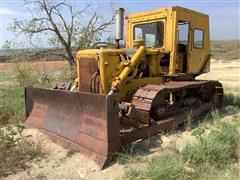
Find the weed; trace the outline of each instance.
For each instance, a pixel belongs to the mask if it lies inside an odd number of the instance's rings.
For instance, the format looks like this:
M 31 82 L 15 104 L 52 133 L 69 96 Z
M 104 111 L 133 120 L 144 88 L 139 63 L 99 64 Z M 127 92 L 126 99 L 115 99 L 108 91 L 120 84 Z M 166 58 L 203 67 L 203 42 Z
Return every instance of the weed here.
M 144 170 L 134 169 L 132 168 L 127 171 L 125 175 L 125 179 L 150 179 L 154 180 L 161 179 L 187 179 L 191 177 L 193 178 L 195 173 L 191 168 L 187 166 L 178 154 L 173 153 L 169 152 L 162 152 L 161 155 L 153 157 L 149 163 L 148 161 L 147 167 L 144 168 Z
M 72 157 L 75 153 L 79 152 L 76 150 L 69 150 L 66 155 L 68 157 Z
M 33 143 L 29 136 L 23 136 L 22 132 L 24 128 L 23 127 L 19 125 L 15 126 L 9 126 L 11 125 L 8 126 L 0 129 L 0 160 L 1 158 L 0 165 L 0 177 L 2 177 L 10 175 L 10 174 L 18 172 L 18 171 L 26 169 L 27 167 L 26 163 L 30 160 L 42 154 L 42 151 L 41 146 L 38 142 L 37 144 Z
M 58 82 L 73 82 L 75 80 L 76 76 L 76 69 L 73 69 L 69 67 L 66 67 L 62 69 L 61 72 L 57 73 L 57 74 L 55 73 L 54 79 Z
M 187 114 L 186 121 L 185 119 L 184 123 L 186 130 L 190 131 L 192 128 L 192 119 L 193 121 L 192 116 L 192 112 L 191 111 L 186 113 Z
M 171 141 L 168 147 L 168 149 L 174 153 L 178 154 L 179 152 L 179 148 L 178 150 L 177 144 L 175 140 L 174 140 L 172 141 Z
M 215 109 L 211 111 L 211 118 L 215 120 L 220 120 L 221 119 L 221 115 L 218 109 Z
M 7 89 L 2 90 L 2 97 L 0 107 L 0 125 L 3 124 L 1 125 L 8 123 L 15 123 L 19 122 L 23 119 L 24 103 L 24 92 L 23 87 L 19 86 L 14 86 L 16 87 L 10 87 Z
M 40 82 L 38 81 L 38 77 L 37 72 L 34 72 L 32 68 L 27 65 L 25 67 L 25 64 L 21 62 L 22 63 L 17 63 L 14 67 L 14 71 L 15 77 L 18 83 L 13 86 L 6 87 L 0 89 L 1 98 L 0 111 L 0 125 L 3 125 L 7 123 L 18 123 L 22 121 L 24 117 L 24 88 L 25 86 L 46 87 L 51 87 L 51 82 L 44 82 L 46 81 Z
M 147 154 L 150 154 L 154 151 L 150 151 L 151 147 L 159 147 L 159 145 L 162 142 L 160 136 L 152 136 L 154 137 L 150 137 L 144 140 L 141 140 L 130 144 L 123 147 L 123 153 L 116 153 L 115 158 L 114 158 L 119 164 L 134 163 L 140 162 L 143 158 L 142 157 Z
M 225 107 L 222 112 L 227 115 L 232 115 L 236 114 L 240 112 L 240 107 L 229 105 Z
M 240 168 L 237 164 L 237 166 L 231 166 L 228 171 L 228 175 L 230 178 L 228 179 L 235 180 L 239 180 L 240 178 Z
M 130 180 L 137 180 L 144 179 L 144 175 L 142 175 L 141 171 L 137 169 L 133 168 L 131 168 L 127 171 L 126 172 L 124 176 L 125 179 Z
M 142 168 L 130 168 L 125 174 L 124 179 L 153 179 L 151 180 L 159 179 L 218 179 L 224 177 L 227 179 L 239 179 L 239 168 L 234 165 L 239 158 L 239 140 L 240 136 L 238 130 L 238 123 L 230 123 L 218 122 L 215 128 L 208 133 L 205 133 L 204 127 L 200 127 L 192 131 L 192 135 L 197 136 L 197 142 L 193 144 L 188 144 L 180 150 L 177 149 L 176 145 L 172 144 L 172 148 L 167 149 L 168 151 L 164 151 L 159 155 L 152 157 L 151 161 L 146 164 L 146 167 Z M 218 113 L 216 112 L 212 116 L 218 119 Z
M 218 109 L 215 109 L 211 111 L 211 118 L 214 123 L 216 123 L 220 121 L 221 117 L 221 115 Z
M 13 70 L 15 75 L 16 79 L 20 86 L 28 86 L 34 83 L 34 78 L 33 74 L 34 72 L 32 68 L 26 65 L 26 63 L 22 63 L 22 62 L 20 63 L 15 63 Z
M 202 142 L 203 140 L 202 136 L 205 132 L 205 129 L 203 127 L 199 127 L 195 129 L 191 132 L 191 135 L 196 136 L 197 139 Z
M 228 161 L 233 161 L 237 159 L 236 154 L 236 153 L 238 142 L 239 135 L 237 129 L 234 125 L 225 123 L 221 123 L 219 129 L 215 130 L 212 130 L 208 135 L 204 136 L 198 139 L 199 140 L 197 144 L 187 144 L 183 149 L 181 153 L 185 161 L 189 161 L 194 164 L 197 165 L 205 164 L 206 165 L 215 165 L 218 167 L 222 167 L 227 164 L 230 162 Z
M 235 106 L 240 107 L 240 95 L 235 94 L 231 92 L 225 92 L 224 95 L 224 106 L 232 105 Z
M 34 67 L 28 62 L 15 62 L 14 65 L 13 69 L 13 73 L 15 77 L 18 84 L 23 87 L 30 86 L 40 86 L 38 85 L 45 87 L 51 84 L 51 80 L 53 80 L 50 76 L 50 75 L 48 71 L 46 71 L 46 67 L 44 66 L 41 68 Z
M 160 156 L 153 158 L 149 164 L 149 167 L 152 167 L 147 170 L 146 176 L 150 179 L 186 179 L 186 177 L 191 176 L 192 173 L 190 169 L 189 168 L 185 168 L 185 165 L 181 158 L 177 155 L 172 153 L 165 153 Z
M 130 145 L 126 145 L 123 149 L 123 153 L 116 153 L 115 158 L 118 163 L 121 164 L 131 163 L 139 161 L 141 157 L 140 158 L 139 154 L 134 151 L 134 148 L 135 144 L 128 144 Z

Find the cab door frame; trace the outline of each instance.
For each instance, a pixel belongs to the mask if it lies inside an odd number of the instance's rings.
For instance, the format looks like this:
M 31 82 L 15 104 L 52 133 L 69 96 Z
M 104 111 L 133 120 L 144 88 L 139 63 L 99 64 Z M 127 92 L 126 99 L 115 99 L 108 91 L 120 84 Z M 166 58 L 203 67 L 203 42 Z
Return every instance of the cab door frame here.
M 209 61 L 210 57 L 210 44 L 209 31 L 208 18 L 204 17 L 198 17 L 192 16 L 189 31 L 190 29 L 190 40 L 191 38 L 190 50 L 188 60 L 188 68 L 187 72 L 193 74 L 200 74 L 202 70 L 205 66 L 208 61 Z M 195 41 L 197 31 L 201 31 L 203 32 L 202 37 L 202 47 L 196 47 L 195 44 L 198 41 Z

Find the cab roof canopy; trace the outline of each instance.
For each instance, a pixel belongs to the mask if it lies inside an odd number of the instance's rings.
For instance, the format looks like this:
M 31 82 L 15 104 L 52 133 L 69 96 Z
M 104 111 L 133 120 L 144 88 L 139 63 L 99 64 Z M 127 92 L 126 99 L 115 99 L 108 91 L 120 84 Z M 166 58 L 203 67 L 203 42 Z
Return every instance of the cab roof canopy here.
M 138 18 L 148 15 L 151 15 L 163 13 L 174 11 L 181 12 L 183 12 L 191 14 L 195 14 L 195 15 L 208 17 L 208 15 L 197 11 L 192 10 L 178 6 L 171 6 L 169 7 L 156 9 L 142 12 L 130 14 L 126 17 L 127 19 Z

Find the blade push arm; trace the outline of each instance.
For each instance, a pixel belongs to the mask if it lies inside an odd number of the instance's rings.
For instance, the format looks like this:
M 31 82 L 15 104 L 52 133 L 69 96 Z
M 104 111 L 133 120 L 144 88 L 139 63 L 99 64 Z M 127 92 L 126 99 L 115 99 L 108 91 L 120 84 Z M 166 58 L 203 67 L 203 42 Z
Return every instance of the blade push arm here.
M 118 91 L 121 86 L 122 85 L 123 85 L 126 80 L 128 76 L 136 66 L 137 65 L 141 62 L 145 53 L 145 48 L 144 46 L 140 46 L 136 52 L 133 56 L 129 62 L 128 60 L 125 64 L 125 66 L 121 73 L 116 77 L 112 83 L 111 90 L 111 91 L 115 92 Z

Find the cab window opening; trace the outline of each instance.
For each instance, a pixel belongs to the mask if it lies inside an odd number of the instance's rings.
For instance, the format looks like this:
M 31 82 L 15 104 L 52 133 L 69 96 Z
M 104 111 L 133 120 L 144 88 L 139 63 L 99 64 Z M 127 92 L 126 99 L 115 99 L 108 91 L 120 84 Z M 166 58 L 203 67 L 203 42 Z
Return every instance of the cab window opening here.
M 193 47 L 197 49 L 202 49 L 204 45 L 203 42 L 204 31 L 201 29 L 194 29 L 194 33 L 193 40 L 194 40 Z
M 164 27 L 164 26 L 163 22 L 159 21 L 157 22 L 149 23 L 137 25 L 134 28 L 134 40 L 140 40 L 138 39 L 144 40 L 144 43 L 146 47 L 162 47 L 163 45 Z

